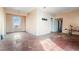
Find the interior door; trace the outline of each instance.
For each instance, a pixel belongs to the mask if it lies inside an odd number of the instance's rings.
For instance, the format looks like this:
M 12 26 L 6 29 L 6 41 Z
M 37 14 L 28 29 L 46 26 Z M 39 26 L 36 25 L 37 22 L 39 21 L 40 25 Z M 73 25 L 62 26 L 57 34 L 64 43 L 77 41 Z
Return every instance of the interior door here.
M 51 21 L 51 31 L 54 32 L 58 32 L 58 20 L 54 19 Z
M 56 18 L 58 19 L 52 19 L 51 22 L 51 31 L 54 32 L 62 32 L 62 24 L 63 20 L 60 18 Z

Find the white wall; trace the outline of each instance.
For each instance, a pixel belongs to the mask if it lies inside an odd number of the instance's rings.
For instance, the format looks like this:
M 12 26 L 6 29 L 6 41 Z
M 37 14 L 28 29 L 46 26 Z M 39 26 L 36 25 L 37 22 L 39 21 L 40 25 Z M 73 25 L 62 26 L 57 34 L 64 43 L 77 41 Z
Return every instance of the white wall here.
M 51 19 L 50 21 L 51 16 L 50 15 L 43 12 L 39 9 L 36 9 L 34 10 L 30 13 L 26 19 L 26 31 L 34 35 L 43 35 L 47 34 L 51 32 Z M 49 20 L 46 21 L 42 20 L 42 18 L 47 18 Z
M 0 34 L 5 35 L 6 33 L 6 25 L 5 22 L 6 24 L 5 15 L 4 9 L 0 7 Z
M 50 15 L 45 13 L 39 9 L 37 13 L 38 13 L 37 16 L 37 35 L 43 35 L 47 34 L 51 32 L 51 16 Z M 46 18 L 48 20 L 46 21 L 42 20 L 42 18 Z
M 37 23 L 36 25 L 37 19 L 37 12 L 38 11 L 34 10 L 26 17 L 26 31 L 34 35 L 36 35 L 36 29 Z

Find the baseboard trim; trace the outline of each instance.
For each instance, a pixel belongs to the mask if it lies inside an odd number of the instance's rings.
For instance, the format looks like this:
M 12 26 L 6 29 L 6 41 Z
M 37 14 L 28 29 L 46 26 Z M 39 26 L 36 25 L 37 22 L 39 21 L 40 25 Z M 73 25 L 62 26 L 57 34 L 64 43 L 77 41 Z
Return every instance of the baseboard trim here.
M 6 34 L 14 33 L 19 32 L 27 32 L 25 31 L 17 31 L 15 32 L 6 32 Z

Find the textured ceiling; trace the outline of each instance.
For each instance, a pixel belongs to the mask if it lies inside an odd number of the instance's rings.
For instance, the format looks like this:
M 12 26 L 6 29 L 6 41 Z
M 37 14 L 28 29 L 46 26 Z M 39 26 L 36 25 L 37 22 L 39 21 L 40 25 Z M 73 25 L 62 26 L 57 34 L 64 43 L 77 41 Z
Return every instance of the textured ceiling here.
M 28 13 L 32 11 L 34 8 L 30 7 L 5 7 L 5 10 L 18 12 L 24 13 Z
M 48 7 L 46 8 L 40 8 L 41 10 L 50 14 L 53 15 L 60 13 L 69 12 L 74 10 L 78 10 L 79 8 L 77 7 Z
M 38 9 L 43 11 L 44 12 L 48 13 L 52 15 L 58 14 L 59 13 L 68 12 L 79 9 L 78 7 L 45 7 L 47 8 L 41 7 L 37 7 Z M 29 13 L 34 9 L 36 8 L 33 7 L 6 7 L 5 10 L 15 11 L 18 12 L 25 13 Z

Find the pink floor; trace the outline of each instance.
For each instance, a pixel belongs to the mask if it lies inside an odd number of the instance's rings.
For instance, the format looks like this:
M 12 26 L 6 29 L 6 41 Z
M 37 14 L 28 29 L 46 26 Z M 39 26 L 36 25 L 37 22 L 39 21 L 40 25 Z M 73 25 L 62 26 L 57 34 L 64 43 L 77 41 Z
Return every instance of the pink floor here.
M 79 49 L 79 36 L 77 35 L 70 36 L 65 34 L 57 33 L 52 33 L 42 36 L 34 36 L 28 33 L 22 32 L 19 32 L 15 33 L 7 34 L 6 38 L 0 41 L 0 50 L 3 51 L 78 51 Z

